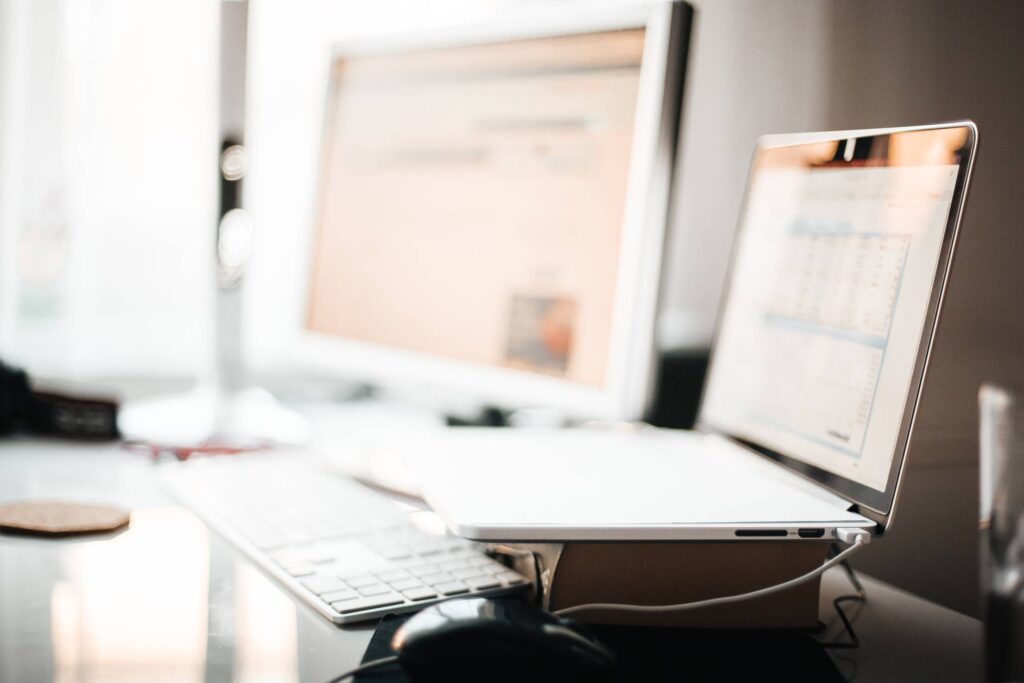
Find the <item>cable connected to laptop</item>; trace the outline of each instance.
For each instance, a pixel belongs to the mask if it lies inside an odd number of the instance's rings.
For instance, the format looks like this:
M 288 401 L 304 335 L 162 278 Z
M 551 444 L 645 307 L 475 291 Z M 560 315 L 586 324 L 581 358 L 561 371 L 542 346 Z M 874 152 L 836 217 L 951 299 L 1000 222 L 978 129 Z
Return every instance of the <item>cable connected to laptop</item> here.
M 844 560 L 839 564 L 844 570 L 855 592 L 837 596 L 832 602 L 834 608 L 842 623 L 848 637 L 848 641 L 821 642 L 821 647 L 825 649 L 857 649 L 860 645 L 860 641 L 853 627 L 852 621 L 843 607 L 843 603 L 862 603 L 866 601 L 867 593 L 849 562 Z
M 618 603 L 592 603 L 577 605 L 554 611 L 557 616 L 565 616 L 594 611 L 610 611 L 647 614 L 654 613 L 673 613 L 742 602 L 770 595 L 790 589 L 817 578 L 831 567 L 844 562 L 853 554 L 870 542 L 871 533 L 863 529 L 851 528 L 839 528 L 835 533 L 836 540 L 850 546 L 813 570 L 796 578 L 771 586 L 749 592 L 685 603 L 662 605 L 642 605 Z

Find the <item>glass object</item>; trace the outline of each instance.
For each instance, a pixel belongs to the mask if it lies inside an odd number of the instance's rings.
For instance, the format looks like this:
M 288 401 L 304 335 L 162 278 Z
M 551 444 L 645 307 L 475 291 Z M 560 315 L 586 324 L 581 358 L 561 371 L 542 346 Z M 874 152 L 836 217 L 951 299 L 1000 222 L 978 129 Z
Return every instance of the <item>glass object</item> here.
M 980 420 L 980 434 L 982 562 L 981 572 L 984 598 L 986 680 L 991 682 L 1024 681 L 1024 390 L 984 385 L 979 394 Z

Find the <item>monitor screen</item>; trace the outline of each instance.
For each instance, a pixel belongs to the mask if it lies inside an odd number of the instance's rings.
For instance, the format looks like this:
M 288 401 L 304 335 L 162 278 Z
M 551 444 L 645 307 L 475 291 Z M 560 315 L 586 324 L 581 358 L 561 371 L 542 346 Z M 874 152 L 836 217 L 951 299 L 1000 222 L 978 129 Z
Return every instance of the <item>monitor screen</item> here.
M 609 370 L 615 297 L 645 30 L 632 29 L 421 51 L 345 57 L 334 62 L 306 326 L 311 332 L 467 362 L 550 376 L 589 386 L 604 387 Z
M 915 388 L 930 313 L 941 282 L 942 256 L 968 128 L 954 127 L 759 149 L 756 155 L 700 419 L 716 429 L 877 491 L 887 490 L 909 395 Z

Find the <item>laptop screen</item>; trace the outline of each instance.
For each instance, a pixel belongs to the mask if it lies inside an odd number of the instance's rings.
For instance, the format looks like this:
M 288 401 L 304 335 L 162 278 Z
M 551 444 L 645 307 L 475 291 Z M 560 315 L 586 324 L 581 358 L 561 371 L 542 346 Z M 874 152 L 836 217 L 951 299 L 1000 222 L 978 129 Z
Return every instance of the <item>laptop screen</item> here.
M 960 201 L 961 170 L 972 135 L 969 126 L 954 126 L 778 146 L 760 145 L 755 158 L 701 413 L 701 423 L 804 466 L 804 471 L 846 481 L 875 492 L 887 492 L 902 459 L 945 274 Z

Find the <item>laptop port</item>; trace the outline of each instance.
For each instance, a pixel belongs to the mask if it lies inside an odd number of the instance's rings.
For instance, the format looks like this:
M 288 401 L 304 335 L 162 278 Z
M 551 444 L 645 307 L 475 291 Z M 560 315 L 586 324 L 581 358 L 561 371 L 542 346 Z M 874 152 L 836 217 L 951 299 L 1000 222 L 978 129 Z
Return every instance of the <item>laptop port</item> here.
M 734 531 L 737 537 L 785 537 L 788 532 L 784 529 L 743 529 Z
M 799 537 L 804 538 L 820 538 L 824 536 L 824 529 L 820 528 L 799 528 L 798 533 Z

